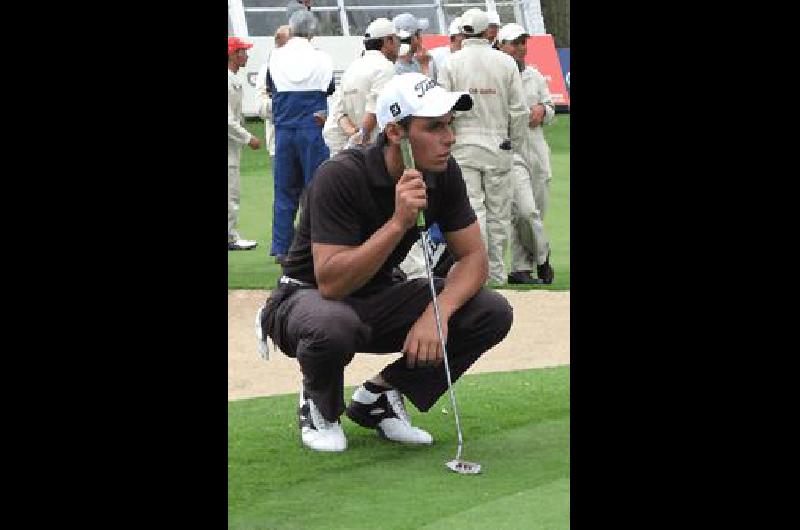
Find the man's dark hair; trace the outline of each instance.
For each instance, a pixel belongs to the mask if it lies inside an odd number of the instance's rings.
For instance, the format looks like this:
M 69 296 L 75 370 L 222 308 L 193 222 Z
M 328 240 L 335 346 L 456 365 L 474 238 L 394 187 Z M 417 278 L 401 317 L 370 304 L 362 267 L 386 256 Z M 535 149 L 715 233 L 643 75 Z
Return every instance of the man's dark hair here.
M 366 50 L 375 50 L 380 51 L 383 45 L 385 37 L 379 38 L 373 38 L 364 40 L 364 45 Z
M 405 130 L 408 131 L 410 127 L 410 124 L 413 118 L 413 116 L 407 116 L 396 122 L 397 124 Z
M 471 33 L 474 27 L 466 25 L 463 28 L 463 33 L 465 36 L 465 38 L 485 38 L 487 33 L 487 29 L 479 33 Z

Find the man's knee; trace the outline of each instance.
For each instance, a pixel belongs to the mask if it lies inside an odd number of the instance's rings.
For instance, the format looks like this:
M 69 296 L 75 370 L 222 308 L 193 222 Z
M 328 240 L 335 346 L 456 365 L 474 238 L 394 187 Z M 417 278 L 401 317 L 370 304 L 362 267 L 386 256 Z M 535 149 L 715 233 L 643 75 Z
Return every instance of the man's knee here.
M 347 310 L 336 310 L 322 311 L 314 317 L 313 326 L 305 336 L 305 351 L 314 354 L 320 355 L 330 359 L 340 359 L 344 365 L 349 363 L 355 353 L 357 344 L 362 343 L 369 330 L 349 307 Z
M 483 323 L 483 329 L 487 336 L 491 337 L 492 345 L 497 344 L 505 338 L 509 331 L 513 322 L 513 310 L 507 299 L 495 291 L 483 288 L 473 300 L 480 309 L 479 321 Z

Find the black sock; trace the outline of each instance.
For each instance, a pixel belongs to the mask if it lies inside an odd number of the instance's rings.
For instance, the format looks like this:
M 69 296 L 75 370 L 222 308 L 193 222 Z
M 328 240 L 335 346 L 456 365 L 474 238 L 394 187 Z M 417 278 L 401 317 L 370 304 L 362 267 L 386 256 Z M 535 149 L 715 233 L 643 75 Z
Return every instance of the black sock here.
M 382 393 L 390 389 L 390 387 L 386 387 L 373 383 L 367 380 L 363 385 L 366 390 L 372 393 L 377 394 Z

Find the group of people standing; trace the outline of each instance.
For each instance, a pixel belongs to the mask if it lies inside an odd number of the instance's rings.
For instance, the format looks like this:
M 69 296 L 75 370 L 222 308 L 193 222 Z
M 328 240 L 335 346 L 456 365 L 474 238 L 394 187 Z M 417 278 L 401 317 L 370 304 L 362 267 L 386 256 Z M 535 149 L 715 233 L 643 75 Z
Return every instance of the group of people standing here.
M 478 358 L 505 338 L 513 323 L 513 310 L 500 291 L 489 287 L 507 283 L 552 283 L 549 244 L 541 223 L 550 178 L 549 151 L 540 128 L 553 120 L 554 110 L 543 75 L 524 63 L 528 35 L 518 24 L 501 25 L 497 15 L 470 8 L 450 25 L 450 46 L 427 51 L 419 38 L 426 27 L 410 13 L 371 21 L 364 34 L 365 51 L 346 68 L 335 91 L 330 57 L 309 44 L 316 26 L 309 0 L 294 1 L 288 25 L 276 32 L 276 45 L 258 79 L 267 131 L 274 127 L 275 198 L 271 255 L 281 264 L 282 275 L 255 317 L 260 352 L 268 359 L 268 337 L 286 355 L 296 359 L 303 378 L 297 408 L 301 442 L 311 450 L 340 452 L 348 448 L 341 415 L 395 443 L 429 445 L 433 435 L 414 425 L 404 403 L 407 398 L 420 412 L 429 410 L 449 387 L 442 361 L 447 354 L 452 381 L 458 380 Z M 356 388 L 348 405 L 344 397 L 344 370 L 358 352 L 403 354 Z M 420 228 L 434 234 L 451 257 L 446 267 L 416 276 L 422 257 Z M 503 252 L 511 241 L 512 270 L 506 275 Z M 251 141 L 250 136 L 229 134 L 229 143 Z M 409 166 L 406 145 L 415 163 Z M 299 209 L 297 228 L 292 224 Z M 432 289 L 438 302 L 434 310 Z
M 490 266 L 488 284 L 551 284 L 555 276 L 550 263 L 550 244 L 542 221 L 547 209 L 551 177 L 550 152 L 542 128 L 553 122 L 555 111 L 544 76 L 535 67 L 525 64 L 528 35 L 522 26 L 512 23 L 501 26 L 498 14 L 471 8 L 449 24 L 450 45 L 426 50 L 419 38 L 427 26 L 408 12 L 391 19 L 379 18 L 371 22 L 364 33 L 364 52 L 346 68 L 335 91 L 331 57 L 310 45 L 317 26 L 309 0 L 291 1 L 288 24 L 277 29 L 274 50 L 257 75 L 256 87 L 261 99 L 260 115 L 265 120 L 265 142 L 273 160 L 274 182 L 273 228 L 270 254 L 283 265 L 294 235 L 294 223 L 301 195 L 321 163 L 347 148 L 363 148 L 375 142 L 379 131 L 375 111 L 376 100 L 387 82 L 395 75 L 410 72 L 422 73 L 447 90 L 470 92 L 476 103 L 470 111 L 457 114 L 452 125 L 457 139 L 452 153 L 461 168 L 471 204 L 477 215 Z M 229 43 L 229 250 L 254 248 L 256 242 L 239 240 L 235 225 L 238 197 L 238 181 L 238 150 L 244 142 L 259 148 L 239 124 L 231 124 L 237 105 L 231 103 L 232 68 L 244 47 L 241 43 L 232 57 Z M 425 275 L 422 250 L 416 245 L 399 267 L 408 279 Z M 437 226 L 432 226 L 432 239 L 439 244 L 445 241 Z M 507 273 L 504 260 L 506 247 L 510 247 L 511 265 Z

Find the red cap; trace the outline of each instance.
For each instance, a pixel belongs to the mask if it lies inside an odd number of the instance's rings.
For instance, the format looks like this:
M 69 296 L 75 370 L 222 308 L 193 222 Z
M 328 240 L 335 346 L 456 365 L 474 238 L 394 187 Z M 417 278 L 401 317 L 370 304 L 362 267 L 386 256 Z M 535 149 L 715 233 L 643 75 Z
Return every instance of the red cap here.
M 249 49 L 254 45 L 251 43 L 247 43 L 243 41 L 237 37 L 228 37 L 228 56 L 234 53 L 240 49 Z

